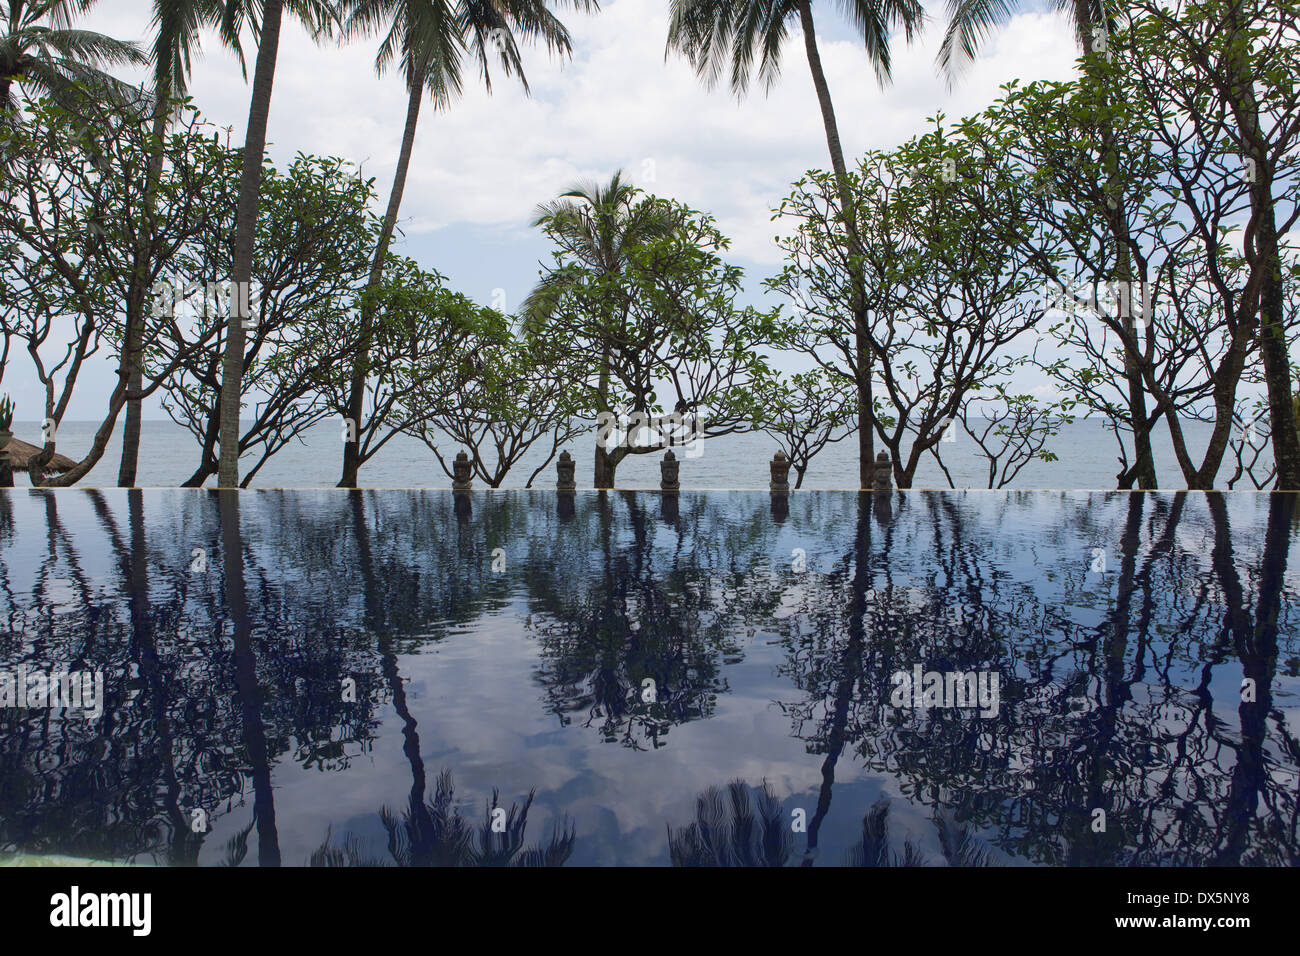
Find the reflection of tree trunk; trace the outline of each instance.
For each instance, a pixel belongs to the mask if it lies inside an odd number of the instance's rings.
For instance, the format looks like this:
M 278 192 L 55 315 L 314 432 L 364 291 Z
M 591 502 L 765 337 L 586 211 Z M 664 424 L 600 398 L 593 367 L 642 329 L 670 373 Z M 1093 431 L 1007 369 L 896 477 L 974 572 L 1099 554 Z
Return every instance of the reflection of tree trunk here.
M 128 576 L 133 644 L 140 649 L 140 672 L 149 685 L 154 724 L 157 734 L 157 748 L 166 786 L 165 809 L 172 826 L 171 839 L 171 864 L 196 864 L 201 837 L 196 840 L 180 806 L 180 787 L 175 771 L 173 736 L 168 713 L 169 699 L 154 637 L 154 627 L 150 604 L 149 578 L 142 496 L 140 489 L 132 489 L 127 493 L 131 539 Z M 120 545 L 115 543 L 115 550 L 121 553 Z M 97 504 L 103 506 L 102 497 Z
M 127 492 L 131 538 L 128 560 L 118 567 L 123 575 L 123 590 L 128 594 L 132 621 L 132 642 L 140 650 L 140 672 L 149 686 L 154 726 L 157 730 L 157 747 L 166 789 L 165 811 L 172 825 L 170 865 L 194 865 L 202 838 L 193 835 L 179 802 L 180 786 L 175 772 L 174 739 L 168 714 L 169 699 L 156 646 L 148 585 L 148 566 L 142 495 L 137 488 Z M 90 493 L 92 506 L 110 539 L 115 554 L 126 555 L 129 550 L 122 539 L 112 513 L 100 491 L 92 489 Z
M 1105 626 L 1102 667 L 1092 669 L 1102 675 L 1103 685 L 1099 689 L 1099 705 L 1089 725 L 1087 754 L 1083 764 L 1083 785 L 1086 790 L 1086 806 L 1082 808 L 1086 821 L 1094 809 L 1110 810 L 1106 792 L 1106 784 L 1113 770 L 1112 745 L 1117 735 L 1118 716 L 1132 696 L 1130 683 L 1125 681 L 1123 672 L 1131 624 L 1132 603 L 1137 575 L 1137 558 L 1146 493 L 1133 493 L 1128 496 L 1127 518 L 1120 544 L 1120 566 L 1117 584 L 1115 605 Z M 1069 844 L 1067 861 L 1072 865 L 1097 865 L 1105 861 L 1120 840 L 1113 821 L 1109 821 L 1108 838 L 1097 841 L 1093 833 L 1079 834 Z
M 367 627 L 376 635 L 382 670 L 393 700 L 394 709 L 403 723 L 403 751 L 411 768 L 412 782 L 409 801 L 409 810 L 417 833 L 432 833 L 432 823 L 429 819 L 424 797 L 426 790 L 426 771 L 423 763 L 417 725 L 409 710 L 390 630 L 382 618 L 382 602 L 379 596 L 370 543 L 369 527 L 366 523 L 362 492 L 353 489 L 350 493 L 354 535 L 356 539 L 364 589 L 363 593 Z
M 1139 493 L 1129 495 L 1126 522 L 1120 544 L 1121 560 L 1115 608 L 1112 614 L 1105 649 L 1106 704 L 1112 707 L 1123 703 L 1130 695 L 1129 687 L 1123 682 L 1123 672 L 1131 623 L 1132 604 L 1137 568 L 1137 552 L 1141 537 L 1142 518 L 1147 495 Z
M 841 675 L 835 690 L 834 708 L 827 740 L 828 751 L 821 768 L 822 781 L 814 814 L 808 826 L 807 841 L 808 851 L 802 865 L 811 867 L 817 846 L 820 827 L 830 807 L 837 763 L 847 740 L 848 711 L 855 685 L 862 674 L 862 656 L 865 645 L 867 605 L 866 593 L 870 585 L 870 569 L 869 564 L 871 499 L 867 492 L 858 494 L 858 511 L 854 550 L 854 568 L 848 626 L 848 640 L 840 660 Z
M 1222 845 L 1211 862 L 1211 866 L 1239 865 L 1246 850 L 1251 827 L 1255 823 L 1261 788 L 1269 777 L 1265 761 L 1266 720 L 1271 709 L 1271 684 L 1276 671 L 1278 616 L 1280 612 L 1292 523 L 1296 504 L 1292 494 L 1272 494 L 1270 498 L 1255 619 L 1253 626 L 1246 611 L 1246 597 L 1236 572 L 1225 505 L 1218 493 L 1209 496 L 1215 529 L 1214 565 L 1221 582 L 1226 608 L 1226 627 L 1243 668 L 1243 677 L 1254 681 L 1255 701 L 1242 701 L 1239 706 L 1240 736 L 1226 802 L 1222 814 Z
M 239 491 L 224 490 L 217 493 L 222 542 L 225 594 L 234 629 L 233 644 L 234 673 L 237 700 L 242 714 L 243 743 L 252 771 L 254 791 L 254 812 L 258 832 L 259 866 L 279 866 L 281 861 L 277 835 L 271 775 L 264 726 L 261 714 L 261 692 L 257 681 L 255 652 L 252 643 L 252 629 L 245 582 L 239 512 Z
M 67 563 L 84 609 L 89 612 L 94 603 L 92 597 L 94 590 L 82 567 L 79 556 L 73 541 L 57 514 L 57 494 L 44 494 L 46 510 L 48 554 L 51 570 L 58 559 L 58 541 L 62 542 Z M 80 656 L 84 657 L 90 654 L 95 642 L 96 634 L 94 628 L 87 628 Z

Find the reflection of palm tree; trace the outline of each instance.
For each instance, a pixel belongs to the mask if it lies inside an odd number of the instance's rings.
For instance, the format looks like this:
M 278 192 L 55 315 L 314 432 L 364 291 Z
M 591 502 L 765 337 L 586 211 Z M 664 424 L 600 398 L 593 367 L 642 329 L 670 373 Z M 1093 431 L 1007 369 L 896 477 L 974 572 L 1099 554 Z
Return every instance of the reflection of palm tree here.
M 935 817 L 935 824 L 938 829 L 942 852 L 949 866 L 958 867 L 980 867 L 993 865 L 995 861 L 993 849 L 976 837 L 972 829 L 966 823 L 959 823 L 950 813 L 942 812 Z
M 752 803 L 749 789 L 743 780 L 735 780 L 728 785 L 725 793 L 712 786 L 697 797 L 696 821 L 674 834 L 669 825 L 670 855 L 674 866 L 733 867 L 776 867 L 785 865 L 792 851 L 792 838 L 784 823 L 781 806 L 765 780 Z
M 785 821 L 781 805 L 766 780 L 754 791 L 741 779 L 728 784 L 725 791 L 712 786 L 697 797 L 696 820 L 676 833 L 668 826 L 670 857 L 675 867 L 778 867 L 788 864 L 793 850 L 791 832 Z M 881 797 L 864 815 L 860 840 L 843 853 L 844 865 L 855 867 L 912 867 L 928 865 L 929 860 L 912 839 L 904 838 L 901 851 L 891 851 L 888 820 L 891 805 L 888 797 Z M 938 812 L 934 819 L 944 860 L 952 867 L 984 867 L 996 863 L 994 851 L 976 836 L 972 828 L 946 812 Z
M 481 827 L 470 825 L 456 805 L 451 771 L 444 768 L 438 777 L 435 794 L 427 803 L 415 802 L 399 817 L 385 807 L 379 814 L 388 836 L 388 851 L 398 867 L 443 867 L 562 866 L 571 855 L 577 835 L 567 818 L 554 828 L 549 842 L 523 849 L 528 815 L 536 793 L 531 790 L 522 804 L 512 803 L 507 811 L 500 806 L 499 790 L 494 790 Z M 332 846 L 328 833 L 325 841 L 311 856 L 310 865 L 359 867 L 389 865 L 381 858 L 365 855 L 357 838 L 348 835 L 341 846 Z
M 827 748 L 821 770 L 822 778 L 816 810 L 808 828 L 807 849 L 804 865 L 810 866 L 818 848 L 818 838 L 821 824 L 829 810 L 835 778 L 836 767 L 848 738 L 849 711 L 854 689 L 858 682 L 863 654 L 868 653 L 867 616 L 871 609 L 866 594 L 871 582 L 870 558 L 871 535 L 869 519 L 872 503 L 867 494 L 861 492 L 858 496 L 858 511 L 853 555 L 852 596 L 848 621 L 848 637 L 840 663 L 840 674 L 835 686 L 834 706 L 830 714 L 826 732 Z
M 891 803 L 883 797 L 868 810 L 863 819 L 861 840 L 845 853 L 845 865 L 857 867 L 909 867 L 922 865 L 924 857 L 914 843 L 909 839 L 904 840 L 902 853 L 891 852 L 889 847 L 888 818 Z
M 910 838 L 904 838 L 902 852 L 891 852 L 889 847 L 888 818 L 890 803 L 888 797 L 883 797 L 864 815 L 861 841 L 845 853 L 845 865 L 859 867 L 913 867 L 926 865 L 928 861 L 925 855 Z M 957 821 L 949 812 L 939 812 L 934 819 L 943 856 L 949 867 L 982 867 L 992 865 L 995 861 L 992 849 L 977 837 L 969 825 Z
M 236 699 L 240 706 L 243 744 L 252 772 L 254 791 L 254 814 L 257 824 L 260 866 L 279 866 L 281 861 L 271 779 L 270 758 L 262 709 L 262 693 L 257 681 L 256 656 L 252 637 L 253 625 L 247 598 L 238 493 L 227 489 L 217 497 L 222 539 L 224 587 L 233 627 L 233 656 Z

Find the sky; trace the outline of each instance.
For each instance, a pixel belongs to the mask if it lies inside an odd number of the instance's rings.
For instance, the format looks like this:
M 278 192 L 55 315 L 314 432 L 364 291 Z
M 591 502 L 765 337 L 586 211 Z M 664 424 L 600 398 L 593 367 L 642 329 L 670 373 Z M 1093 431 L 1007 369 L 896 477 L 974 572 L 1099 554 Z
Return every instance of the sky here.
M 665 55 L 667 0 L 604 0 L 598 13 L 557 10 L 572 35 L 573 55 L 563 62 L 536 48 L 522 51 L 531 97 L 516 82 L 496 74 L 490 96 L 470 73 L 463 96 L 443 110 L 423 109 L 400 216 L 400 251 L 448 277 L 451 288 L 508 311 L 517 307 L 537 278 L 540 260 L 549 260 L 548 245 L 529 224 L 534 208 L 578 181 L 607 179 L 619 168 L 639 187 L 710 213 L 732 242 L 729 259 L 746 270 L 747 301 L 762 302 L 761 281 L 780 269 L 771 211 L 805 170 L 829 166 L 824 130 L 797 24 L 786 42 L 781 80 L 766 94 L 758 84 L 740 101 L 725 86 L 709 90 L 679 54 Z M 1000 86 L 1010 80 L 1065 79 L 1074 73 L 1075 42 L 1065 17 L 1036 1 L 991 36 L 951 89 L 935 63 L 946 15 L 943 4 L 930 0 L 928 27 L 911 47 L 895 38 L 893 81 L 883 89 L 835 3 L 814 2 L 818 41 L 847 157 L 894 146 L 921 131 L 938 111 L 954 118 L 977 112 L 997 98 Z M 299 152 L 345 157 L 376 178 L 377 203 L 386 203 L 400 144 L 407 99 L 399 73 L 375 74 L 376 37 L 317 45 L 298 23 L 286 19 L 280 47 L 268 130 L 269 152 L 279 166 Z M 250 78 L 245 80 L 233 55 L 209 36 L 193 69 L 190 93 L 204 117 L 243 141 L 255 48 L 245 39 Z M 147 0 L 102 0 L 79 25 L 148 45 L 152 4 Z M 109 358 L 101 358 L 82 374 L 67 419 L 99 419 L 114 378 Z M 19 355 L 5 372 L 4 385 L 22 412 L 43 404 L 29 360 Z M 146 418 L 165 418 L 156 396 L 145 405 Z

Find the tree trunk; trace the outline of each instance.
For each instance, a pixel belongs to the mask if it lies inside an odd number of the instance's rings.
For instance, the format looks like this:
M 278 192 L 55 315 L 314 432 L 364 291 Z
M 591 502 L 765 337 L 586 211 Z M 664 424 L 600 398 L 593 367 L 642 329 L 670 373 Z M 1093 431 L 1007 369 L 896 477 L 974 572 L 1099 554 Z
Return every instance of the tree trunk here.
M 859 490 L 871 490 L 874 485 L 875 457 L 874 440 L 874 410 L 869 366 L 864 369 L 860 358 L 869 354 L 864 346 L 865 332 L 860 326 L 858 333 L 859 372 L 858 391 L 858 435 L 859 457 Z
M 46 479 L 44 475 L 44 467 L 54 455 L 54 444 L 48 441 L 44 448 L 29 461 L 29 475 L 33 487 L 70 487 L 91 471 L 102 457 L 113 431 L 125 399 L 124 380 L 119 373 L 119 381 L 110 396 L 108 410 L 93 438 L 90 451 L 75 467 L 60 475 Z
M 254 645 L 252 617 L 247 597 L 238 492 L 227 489 L 218 494 L 218 515 L 222 544 L 223 591 L 233 627 L 232 654 L 236 702 L 241 716 L 241 739 L 251 773 L 260 866 L 281 866 L 271 773 L 271 760 L 262 713 L 263 695 L 258 682 L 256 652 Z
M 1265 263 L 1266 274 L 1261 291 L 1259 336 L 1261 356 L 1267 388 L 1274 455 L 1277 468 L 1277 488 L 1285 490 L 1300 490 L 1300 442 L 1292 397 L 1291 373 L 1284 330 L 1284 294 L 1272 199 L 1270 195 L 1266 205 L 1260 208 L 1259 252 Z
M 135 265 L 137 272 L 132 289 L 133 307 L 128 309 L 123 345 L 123 361 L 126 365 L 128 394 L 118 481 L 119 487 L 133 487 L 136 482 L 142 414 L 142 399 L 139 394 L 143 386 L 142 353 L 144 344 L 145 318 L 151 291 L 145 287 L 146 277 L 153 272 L 146 260 L 147 248 L 137 248 Z M 156 95 L 155 111 L 153 119 L 153 135 L 158 149 L 150 158 L 143 202 L 146 218 L 144 245 L 153 240 L 152 214 L 163 163 L 163 142 L 167 127 L 167 98 L 160 90 Z
M 354 441 L 345 442 L 342 475 L 337 487 L 356 487 L 359 469 L 365 390 L 376 306 L 372 296 L 380 284 L 387 252 L 393 235 L 408 172 L 424 91 L 425 73 L 419 72 L 409 83 L 408 106 L 400 152 L 388 203 L 362 302 L 360 316 L 360 333 L 357 357 L 350 381 L 345 417 L 352 421 Z
M 136 482 L 142 411 L 140 397 L 127 398 L 122 450 L 119 468 L 118 487 L 134 487 Z M 143 383 L 140 353 L 144 332 L 129 314 L 123 346 L 123 362 L 127 364 L 128 390 L 132 395 L 138 395 Z
M 237 208 L 232 278 L 235 301 L 243 300 L 242 290 L 248 289 L 251 283 L 262 167 L 282 16 L 283 0 L 264 0 L 261 36 L 257 55 L 242 164 L 240 190 Z M 234 488 L 238 486 L 239 435 L 245 336 L 242 318 L 235 315 L 227 318 L 228 332 L 223 362 L 223 383 L 220 402 L 220 451 L 218 481 L 220 488 Z
M 1125 212 L 1117 172 L 1109 178 L 1106 191 L 1109 206 L 1105 211 L 1108 228 L 1116 243 L 1116 263 L 1112 278 L 1118 285 L 1117 299 L 1128 304 L 1127 314 L 1120 317 L 1120 323 L 1126 334 L 1124 338 L 1124 372 L 1127 388 L 1128 411 L 1134 438 L 1134 464 L 1118 476 L 1118 487 L 1131 488 L 1135 482 L 1140 489 L 1155 489 L 1157 485 L 1151 441 L 1151 434 L 1155 424 L 1147 413 L 1142 366 L 1144 359 L 1132 311 L 1133 302 L 1146 303 L 1140 289 L 1137 297 L 1132 294 L 1132 269 L 1129 225 Z M 1074 15 L 1084 56 L 1105 51 L 1105 46 L 1098 50 L 1094 30 L 1105 25 L 1092 23 L 1092 5 L 1086 0 L 1074 0 Z M 1100 132 L 1103 161 L 1115 155 L 1115 133 L 1108 118 L 1102 122 Z M 1143 322 L 1150 322 L 1150 317 L 1143 314 Z
M 614 485 L 617 463 L 613 456 L 602 447 L 598 442 L 595 450 L 594 487 L 598 489 L 612 489 Z
M 1259 122 L 1259 107 L 1254 89 L 1253 68 L 1248 58 L 1248 41 L 1240 36 L 1246 27 L 1240 10 L 1234 8 L 1229 19 L 1233 35 L 1234 62 L 1230 64 L 1228 103 L 1237 124 L 1241 151 L 1253 161 L 1255 174 L 1250 191 L 1251 215 L 1244 240 L 1245 254 L 1253 272 L 1263 272 L 1259 288 L 1259 345 L 1267 391 L 1278 489 L 1300 490 L 1300 438 L 1292 395 L 1291 373 L 1285 335 L 1283 272 L 1278 241 L 1273 193 L 1273 170 L 1269 160 L 1270 146 Z
M 598 425 L 595 453 L 594 476 L 593 488 L 602 489 L 613 489 L 617 462 L 612 460 L 602 441 L 600 430 Z M 602 346 L 601 362 L 597 392 L 597 413 L 610 413 L 608 397 L 610 385 L 610 345 L 606 340 Z
M 800 0 L 798 7 L 807 57 L 822 114 L 827 142 L 841 200 L 841 212 L 850 244 L 852 289 L 851 306 L 854 320 L 858 386 L 859 456 L 860 488 L 871 489 L 874 471 L 874 445 L 875 423 L 870 384 L 873 359 L 867 334 L 865 274 L 860 264 L 861 243 L 856 230 L 855 208 L 832 102 L 816 41 L 815 28 L 809 0 Z

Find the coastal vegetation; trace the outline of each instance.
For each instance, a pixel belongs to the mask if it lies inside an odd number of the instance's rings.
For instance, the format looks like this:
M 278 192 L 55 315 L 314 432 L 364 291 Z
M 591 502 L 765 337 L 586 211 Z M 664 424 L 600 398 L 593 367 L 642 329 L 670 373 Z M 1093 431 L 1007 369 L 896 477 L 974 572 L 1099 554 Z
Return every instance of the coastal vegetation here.
M 528 454 L 541 455 L 528 484 L 567 446 L 591 448 L 592 485 L 614 488 L 622 460 L 750 431 L 768 434 L 792 463 L 798 488 L 817 454 L 839 440 L 857 443 L 860 487 L 869 487 L 882 450 L 898 487 L 911 487 L 923 459 L 948 472 L 944 444 L 960 431 L 986 468 L 989 488 L 1009 485 L 1030 461 L 1055 461 L 1060 427 L 1083 417 L 1101 422 L 1117 443 L 1116 488 L 1154 488 L 1153 438 L 1166 434 L 1185 487 L 1300 487 L 1297 391 L 1290 353 L 1298 318 L 1300 270 L 1289 233 L 1300 213 L 1300 49 L 1296 0 L 1086 0 L 1064 5 L 1078 38 L 1078 68 L 1067 82 L 1006 82 L 996 102 L 968 117 L 931 116 L 921 133 L 891 146 L 846 156 L 819 50 L 812 0 L 676 0 L 670 5 L 666 55 L 683 57 L 707 84 L 726 84 L 735 95 L 776 82 L 787 42 L 801 37 L 825 132 L 830 169 L 810 169 L 770 204 L 784 262 L 773 274 L 752 276 L 766 297 L 755 305 L 715 217 L 619 172 L 539 199 L 531 223 L 552 249 L 534 288 L 515 311 L 476 302 L 403 248 L 398 222 L 422 104 L 451 109 L 474 68 L 490 91 L 494 71 L 528 89 L 522 50 L 571 57 L 575 42 L 559 15 L 599 15 L 597 4 L 509 0 L 153 0 L 153 42 L 139 46 L 79 27 L 93 2 L 14 0 L 0 4 L 0 376 L 34 376 L 42 406 L 10 408 L 14 421 L 42 421 L 40 450 L 23 461 L 34 486 L 75 485 L 103 459 L 116 428 L 124 429 L 118 484 L 138 485 L 142 403 L 153 400 L 196 440 L 191 486 L 248 487 L 271 458 L 310 429 L 333 421 L 342 439 L 340 487 L 356 487 L 373 457 L 398 435 L 418 439 L 451 478 L 456 454 L 466 450 L 475 479 L 497 488 Z M 396 170 L 386 198 L 349 157 L 300 155 L 278 164 L 265 152 L 280 23 L 297 17 L 319 43 L 380 37 L 374 66 L 407 91 Z M 238 145 L 187 97 L 191 63 L 206 32 L 253 64 L 246 138 Z M 926 17 L 914 0 L 865 0 L 838 5 L 876 82 L 891 80 L 891 47 L 914 39 Z M 1014 4 L 953 3 L 938 66 L 952 83 Z M 116 372 L 89 448 L 65 467 L 58 429 L 106 356 Z M 112 71 L 148 65 L 147 80 L 135 86 Z M 1190 425 L 1209 426 L 1208 440 L 1189 437 Z M 1052 386 L 1026 390 L 1025 373 Z

